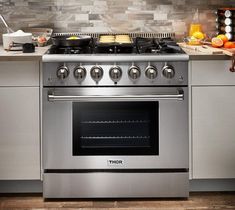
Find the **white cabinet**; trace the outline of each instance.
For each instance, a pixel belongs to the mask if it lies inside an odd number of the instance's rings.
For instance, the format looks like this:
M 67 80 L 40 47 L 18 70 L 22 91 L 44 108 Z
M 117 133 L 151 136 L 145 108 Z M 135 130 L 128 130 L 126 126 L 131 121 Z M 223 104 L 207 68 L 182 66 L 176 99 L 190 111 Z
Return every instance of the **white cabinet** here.
M 40 137 L 39 128 L 40 124 L 39 121 L 40 117 L 39 106 L 39 61 L 26 61 L 28 62 L 18 61 L 12 62 L 0 62 L 0 180 L 29 180 L 40 179 Z
M 192 87 L 192 134 L 193 145 L 192 143 L 193 151 L 193 178 L 199 178 L 235 178 L 235 86 L 229 87 L 224 86 L 220 87 Z
M 194 85 L 206 86 L 211 85 L 217 85 L 215 86 L 222 85 L 235 85 L 235 73 L 233 73 L 229 71 L 229 67 L 231 67 L 231 61 L 229 60 L 210 60 L 208 61 L 191 61 L 191 84 Z
M 225 61 L 192 61 L 191 76 L 191 117 L 192 121 L 191 125 L 192 143 L 192 179 L 212 179 L 235 178 L 235 86 L 231 85 L 235 83 L 235 73 L 229 72 L 228 68 L 232 61 Z

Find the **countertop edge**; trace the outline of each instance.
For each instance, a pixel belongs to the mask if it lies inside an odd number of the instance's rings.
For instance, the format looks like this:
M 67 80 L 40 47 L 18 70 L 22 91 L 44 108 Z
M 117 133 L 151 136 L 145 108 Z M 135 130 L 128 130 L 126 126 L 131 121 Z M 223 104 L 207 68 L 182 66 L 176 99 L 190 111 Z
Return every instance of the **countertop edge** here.
M 190 54 L 192 55 L 188 54 L 189 56 L 189 60 L 229 60 L 232 58 L 229 56 L 224 54 L 220 55 L 214 55 L 210 54 L 212 55 L 206 54 L 200 54 L 196 55 L 196 54 L 194 55 Z
M 38 55 L 40 56 L 1 56 L 0 54 L 0 61 L 40 61 L 42 60 L 42 56 Z
M 40 47 L 36 47 L 34 53 L 22 53 L 22 51 L 7 51 L 3 49 L 3 46 L 0 46 L 0 61 L 41 61 L 42 59 L 42 57 L 50 47 L 51 46 Z

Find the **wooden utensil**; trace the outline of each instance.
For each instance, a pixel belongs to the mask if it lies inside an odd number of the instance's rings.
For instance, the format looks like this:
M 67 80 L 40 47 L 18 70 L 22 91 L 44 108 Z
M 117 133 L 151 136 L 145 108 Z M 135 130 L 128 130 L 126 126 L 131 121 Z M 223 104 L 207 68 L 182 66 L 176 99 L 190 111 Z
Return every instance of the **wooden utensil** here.
M 13 33 L 15 31 L 9 27 L 4 17 L 0 14 L 0 20 L 2 21 L 6 28 L 7 30 L 8 35 L 9 33 Z

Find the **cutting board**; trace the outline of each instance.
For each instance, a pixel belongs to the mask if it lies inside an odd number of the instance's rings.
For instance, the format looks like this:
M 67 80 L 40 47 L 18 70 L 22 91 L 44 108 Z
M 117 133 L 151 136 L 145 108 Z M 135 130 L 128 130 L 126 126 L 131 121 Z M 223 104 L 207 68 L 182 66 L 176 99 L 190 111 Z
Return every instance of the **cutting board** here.
M 215 48 L 208 45 L 200 45 L 198 46 L 188 45 L 185 43 L 179 43 L 179 47 L 180 46 L 183 48 L 192 50 L 196 52 L 200 52 L 208 54 L 224 54 L 230 56 L 234 56 L 235 54 L 235 49 L 219 48 Z
M 203 53 L 215 55 L 216 54 L 224 54 L 230 56 L 231 58 L 232 63 L 230 69 L 229 69 L 231 72 L 235 72 L 235 49 L 219 48 L 214 48 L 209 45 L 204 45 L 196 46 L 188 45 L 185 43 L 178 43 L 180 47 L 181 46 L 183 48 L 192 50 L 196 52 L 201 52 Z
M 215 48 L 209 45 L 202 45 L 202 47 L 204 47 L 212 51 L 216 51 L 216 50 L 224 52 L 222 53 L 229 56 L 234 56 L 235 54 L 235 48 L 230 49 L 228 48 Z
M 235 56 L 235 48 L 231 49 L 224 48 L 220 48 L 223 50 L 223 53 L 229 56 Z M 212 47 L 211 46 L 211 48 L 212 48 Z
M 189 45 L 185 43 L 178 43 L 180 47 L 191 50 L 192 51 L 199 52 L 212 55 L 215 54 L 224 54 L 223 50 L 217 48 L 213 48 L 206 45 L 200 45 L 196 46 L 192 45 Z
M 222 51 L 222 55 L 223 54 L 230 56 L 234 56 L 235 54 L 235 48 L 231 49 L 225 48 L 215 48 L 211 46 L 205 45 L 201 46 L 206 48 L 208 48 L 206 49 L 213 51 L 211 52 L 215 52 L 218 51 L 216 52 Z

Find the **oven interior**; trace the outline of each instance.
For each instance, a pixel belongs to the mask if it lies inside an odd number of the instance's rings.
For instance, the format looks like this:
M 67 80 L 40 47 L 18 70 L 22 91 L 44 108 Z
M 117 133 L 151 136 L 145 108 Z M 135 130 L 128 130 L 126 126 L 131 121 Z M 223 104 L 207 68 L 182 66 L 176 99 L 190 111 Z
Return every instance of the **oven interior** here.
M 83 102 L 73 102 L 73 156 L 80 155 L 159 155 L 158 140 L 158 112 L 159 106 L 158 102 Z

